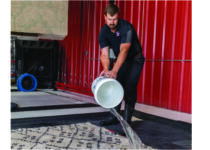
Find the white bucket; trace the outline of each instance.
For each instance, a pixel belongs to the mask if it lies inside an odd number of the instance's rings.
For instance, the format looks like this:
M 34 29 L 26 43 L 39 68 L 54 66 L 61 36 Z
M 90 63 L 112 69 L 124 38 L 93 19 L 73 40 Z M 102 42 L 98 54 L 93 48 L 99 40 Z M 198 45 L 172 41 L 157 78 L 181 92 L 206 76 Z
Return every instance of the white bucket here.
M 117 80 L 110 78 L 106 78 L 101 76 L 97 78 L 93 81 L 92 86 L 91 88 L 94 95 L 94 97 L 97 103 L 101 106 L 105 108 L 112 108 L 118 105 L 122 100 L 124 95 L 124 91 L 121 85 Z

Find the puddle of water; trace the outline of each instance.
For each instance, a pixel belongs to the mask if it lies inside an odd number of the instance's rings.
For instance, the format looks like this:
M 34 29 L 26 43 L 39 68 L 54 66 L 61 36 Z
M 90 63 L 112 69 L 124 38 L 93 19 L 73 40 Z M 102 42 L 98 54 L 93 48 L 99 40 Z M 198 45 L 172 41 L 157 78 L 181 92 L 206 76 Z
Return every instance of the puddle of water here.
M 121 124 L 126 135 L 129 140 L 131 147 L 135 149 L 141 149 L 145 148 L 145 145 L 143 144 L 138 136 L 133 130 L 130 126 L 119 114 L 115 109 L 111 108 L 110 110 L 112 114 L 113 114 L 117 117 Z

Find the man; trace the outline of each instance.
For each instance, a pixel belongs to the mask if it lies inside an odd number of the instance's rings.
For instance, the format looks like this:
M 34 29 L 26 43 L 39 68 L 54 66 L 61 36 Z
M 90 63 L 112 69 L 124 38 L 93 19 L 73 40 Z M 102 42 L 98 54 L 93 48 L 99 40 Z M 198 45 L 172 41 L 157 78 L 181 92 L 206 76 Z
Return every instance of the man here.
M 140 76 L 144 63 L 145 58 L 142 53 L 142 48 L 137 36 L 137 34 L 132 24 L 123 19 L 119 19 L 119 8 L 114 4 L 109 4 L 105 9 L 105 13 L 104 15 L 106 24 L 101 28 L 98 38 L 98 41 L 100 45 L 101 51 L 101 55 L 100 59 L 104 69 L 101 73 L 101 76 L 105 76 L 111 78 L 113 78 L 120 82 L 124 89 L 125 110 L 123 116 L 124 120 L 131 124 L 131 120 L 133 113 L 136 101 L 137 101 L 137 87 Z M 119 123 L 116 117 L 110 114 L 108 120 L 101 121 L 100 124 L 104 126 L 110 125 Z M 117 58 L 116 58 L 114 66 L 112 70 L 109 70 L 110 61 L 109 60 L 109 48 L 112 48 L 114 53 Z M 120 112 L 121 104 L 120 104 L 114 108 L 118 113 Z

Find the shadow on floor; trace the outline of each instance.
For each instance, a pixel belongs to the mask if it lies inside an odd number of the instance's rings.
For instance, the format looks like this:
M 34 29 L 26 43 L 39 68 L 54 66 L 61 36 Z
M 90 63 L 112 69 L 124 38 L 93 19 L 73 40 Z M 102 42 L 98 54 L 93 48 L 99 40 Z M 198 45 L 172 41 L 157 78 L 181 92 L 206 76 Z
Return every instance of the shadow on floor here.
M 143 117 L 139 120 L 137 121 L 133 121 L 131 126 L 132 128 L 137 134 L 143 143 L 146 145 L 156 149 L 190 149 L 192 148 L 191 137 L 191 124 L 180 122 L 170 120 L 154 116 L 148 115 L 146 115 L 142 113 L 141 116 Z M 105 126 L 104 127 L 110 130 L 117 131 L 123 130 L 121 125 L 119 122 L 117 125 Z M 92 123 L 98 126 L 100 126 L 99 121 L 93 121 Z M 142 119 L 143 118 L 148 118 L 146 119 Z

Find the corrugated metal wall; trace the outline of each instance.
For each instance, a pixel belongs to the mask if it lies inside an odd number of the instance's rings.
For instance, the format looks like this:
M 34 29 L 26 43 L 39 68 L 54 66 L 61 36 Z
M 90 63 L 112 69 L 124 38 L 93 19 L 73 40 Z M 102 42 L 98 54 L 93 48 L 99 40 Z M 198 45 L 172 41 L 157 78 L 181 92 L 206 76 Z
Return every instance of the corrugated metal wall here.
M 192 43 L 191 38 L 191 8 L 191 1 L 125 1 L 115 0 L 120 9 L 120 17 L 127 20 L 133 24 L 139 36 L 139 39 L 142 45 L 144 54 L 146 58 L 145 64 L 138 86 L 138 102 L 146 104 L 183 112 L 191 113 L 191 70 L 192 72 L 191 47 Z M 92 95 L 90 88 L 92 82 L 99 74 L 102 68 L 99 59 L 99 45 L 97 41 L 97 37 L 100 29 L 104 23 L 104 19 L 103 14 L 105 7 L 109 2 L 107 1 L 69 1 L 69 25 L 68 36 L 61 42 L 61 46 L 64 46 L 64 50 L 62 54 L 62 60 L 59 81 L 57 84 L 59 88 L 77 92 L 85 94 Z
M 146 58 L 146 60 L 144 68 L 138 88 L 138 102 L 155 106 L 191 113 L 191 67 L 192 63 L 191 58 L 191 5 L 192 1 L 120 1 L 118 0 L 116 3 L 119 7 L 121 12 L 120 17 L 130 21 L 134 26 L 139 36 L 139 39 L 142 45 L 144 54 Z
M 59 72 L 58 83 L 57 81 L 58 88 L 72 91 L 77 92 L 84 94 L 92 95 L 90 88 L 93 80 L 99 75 L 101 70 L 101 66 L 99 58 L 100 56 L 99 45 L 97 41 L 98 35 L 100 29 L 105 23 L 103 16 L 105 7 L 110 1 L 69 1 L 69 6 L 68 35 L 61 43 L 61 47 L 63 46 L 64 48 L 60 55 L 61 59 L 61 68 Z

